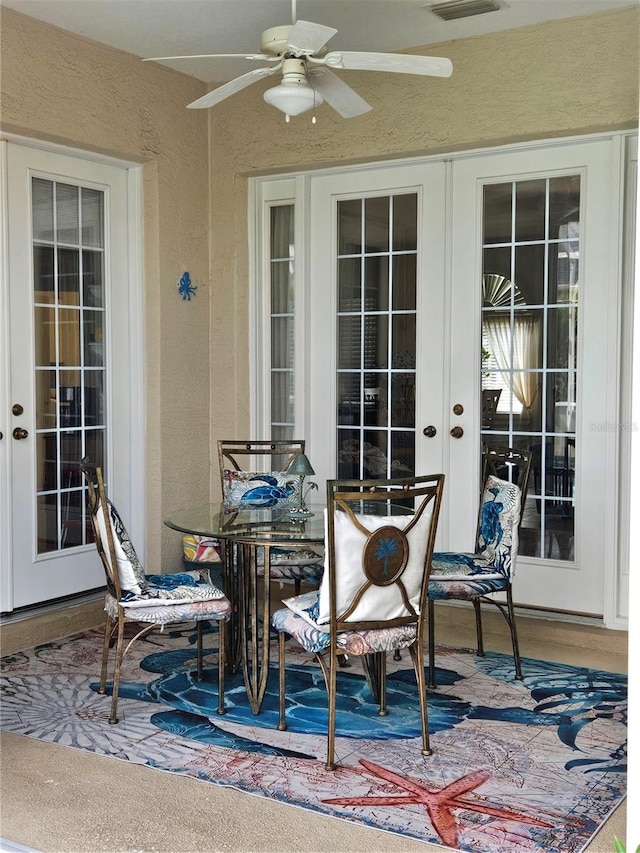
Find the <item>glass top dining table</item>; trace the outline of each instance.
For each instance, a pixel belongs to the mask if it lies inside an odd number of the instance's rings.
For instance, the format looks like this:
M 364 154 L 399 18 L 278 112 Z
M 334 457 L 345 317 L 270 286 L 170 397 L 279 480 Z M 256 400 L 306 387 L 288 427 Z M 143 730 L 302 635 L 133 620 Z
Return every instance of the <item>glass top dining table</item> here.
M 272 551 L 306 549 L 324 544 L 324 503 L 308 504 L 309 515 L 293 517 L 287 507 L 256 507 L 228 510 L 222 503 L 197 505 L 176 512 L 164 520 L 166 526 L 187 534 L 211 537 L 220 539 L 224 591 L 231 601 L 233 609 L 231 621 L 227 635 L 226 658 L 232 673 L 241 665 L 248 699 L 254 714 L 259 713 L 266 690 L 269 672 L 271 601 L 271 577 Z
M 277 546 L 295 547 L 324 542 L 324 503 L 312 503 L 308 505 L 310 514 L 306 516 L 293 516 L 286 507 L 252 507 L 229 510 L 222 502 L 189 507 L 176 512 L 165 520 L 165 524 L 169 527 L 185 533 L 258 544 L 273 544 Z

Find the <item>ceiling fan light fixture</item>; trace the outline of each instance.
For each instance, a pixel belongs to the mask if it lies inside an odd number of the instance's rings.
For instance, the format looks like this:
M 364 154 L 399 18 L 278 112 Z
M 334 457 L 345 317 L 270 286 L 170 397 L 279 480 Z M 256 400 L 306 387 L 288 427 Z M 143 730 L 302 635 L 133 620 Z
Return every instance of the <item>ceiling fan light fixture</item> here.
M 301 85 L 282 82 L 277 86 L 266 90 L 263 96 L 266 103 L 278 109 L 289 116 L 297 116 L 323 103 L 323 97 L 308 85 Z

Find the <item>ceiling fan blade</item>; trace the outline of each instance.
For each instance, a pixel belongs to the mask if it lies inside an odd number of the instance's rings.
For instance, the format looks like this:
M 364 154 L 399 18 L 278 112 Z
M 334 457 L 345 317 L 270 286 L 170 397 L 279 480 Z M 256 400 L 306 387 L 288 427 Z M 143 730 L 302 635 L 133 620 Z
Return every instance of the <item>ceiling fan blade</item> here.
M 336 34 L 337 30 L 333 28 L 318 24 L 301 20 L 298 20 L 294 25 L 288 37 L 288 46 L 292 51 L 308 55 L 314 54 L 322 48 L 332 36 Z
M 358 70 L 393 72 L 421 75 L 447 77 L 451 76 L 453 69 L 451 61 L 445 58 L 402 54 L 395 54 L 343 51 L 345 52 L 330 52 L 320 61 L 330 67 Z
M 251 85 L 264 77 L 272 75 L 278 71 L 280 66 L 278 66 L 255 69 L 220 86 L 192 103 L 188 104 L 188 108 L 193 109 L 202 109 L 210 107 L 218 103 L 239 91 Z
M 313 88 L 322 96 L 324 100 L 344 118 L 356 117 L 369 111 L 373 108 L 341 79 L 332 72 L 325 68 L 318 68 L 309 72 Z
M 143 62 L 170 60 L 194 59 L 215 58 L 242 58 L 250 60 L 274 61 L 279 58 L 262 54 L 200 54 L 198 55 L 162 56 L 160 57 L 142 58 Z

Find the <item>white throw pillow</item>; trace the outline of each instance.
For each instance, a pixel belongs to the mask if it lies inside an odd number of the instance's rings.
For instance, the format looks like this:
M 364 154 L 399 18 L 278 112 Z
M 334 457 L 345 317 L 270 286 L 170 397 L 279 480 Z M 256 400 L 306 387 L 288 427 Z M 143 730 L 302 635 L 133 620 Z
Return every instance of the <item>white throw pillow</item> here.
M 345 612 L 357 592 L 367 579 L 362 567 L 363 551 L 367 538 L 349 519 L 345 512 L 336 510 L 334 523 L 335 545 L 336 603 L 338 616 Z M 409 546 L 409 559 L 401 578 L 415 612 L 419 612 L 421 586 L 432 514 L 432 504 L 424 509 L 420 518 L 407 535 Z M 398 584 L 393 583 L 387 586 L 372 585 L 366 590 L 348 621 L 373 621 L 393 619 L 410 615 L 404 603 Z M 370 533 L 386 526 L 404 530 L 415 517 L 406 515 L 380 516 L 376 515 L 357 515 L 360 522 Z M 327 624 L 330 620 L 329 575 L 328 560 L 330 551 L 326 548 L 325 569 L 320 591 L 318 624 Z M 325 540 L 328 541 L 328 510 L 325 509 Z

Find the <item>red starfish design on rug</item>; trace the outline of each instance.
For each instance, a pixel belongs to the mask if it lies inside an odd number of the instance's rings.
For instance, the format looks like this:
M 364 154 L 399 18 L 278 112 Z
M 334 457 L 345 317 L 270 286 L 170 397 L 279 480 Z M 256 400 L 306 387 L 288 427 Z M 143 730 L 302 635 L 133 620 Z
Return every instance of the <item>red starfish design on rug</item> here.
M 425 806 L 433 827 L 443 843 L 457 848 L 458 838 L 458 828 L 452 809 L 467 809 L 507 820 L 512 820 L 536 826 L 550 828 L 553 824 L 505 809 L 492 807 L 483 803 L 465 799 L 463 795 L 477 788 L 489 778 L 491 774 L 485 771 L 477 771 L 464 776 L 439 790 L 432 790 L 410 778 L 361 758 L 360 763 L 374 775 L 396 785 L 409 793 L 405 795 L 346 797 L 322 800 L 326 804 L 361 806 L 401 806 L 418 804 Z

